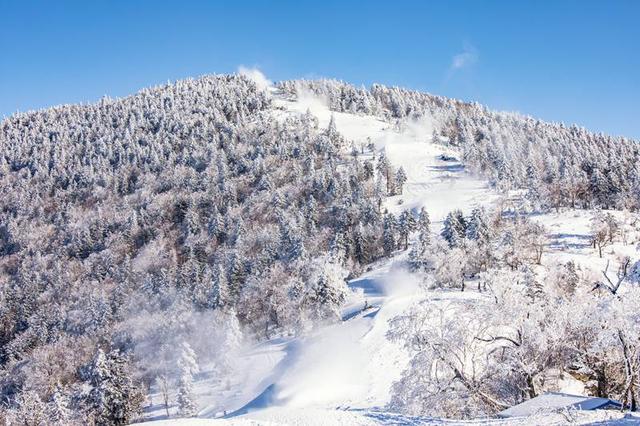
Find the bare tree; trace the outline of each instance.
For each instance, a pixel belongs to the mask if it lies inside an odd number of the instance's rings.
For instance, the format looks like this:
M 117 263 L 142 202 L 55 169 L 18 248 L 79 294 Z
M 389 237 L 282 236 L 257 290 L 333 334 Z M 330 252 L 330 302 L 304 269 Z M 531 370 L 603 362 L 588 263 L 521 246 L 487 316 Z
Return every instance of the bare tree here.
M 603 258 L 603 248 L 613 243 L 615 236 L 619 231 L 620 227 L 619 223 L 611 213 L 607 213 L 605 214 L 598 214 L 593 217 L 591 226 L 592 234 L 593 247 L 598 249 L 599 257 Z
M 619 265 L 618 270 L 616 273 L 616 280 L 615 284 L 610 278 L 608 274 L 608 270 L 610 262 L 608 260 L 606 267 L 602 272 L 605 279 L 606 283 L 602 281 L 597 282 L 593 290 L 603 287 L 607 289 L 611 294 L 616 295 L 621 285 L 627 277 L 628 273 L 629 267 L 631 260 L 629 256 L 624 256 L 619 259 Z

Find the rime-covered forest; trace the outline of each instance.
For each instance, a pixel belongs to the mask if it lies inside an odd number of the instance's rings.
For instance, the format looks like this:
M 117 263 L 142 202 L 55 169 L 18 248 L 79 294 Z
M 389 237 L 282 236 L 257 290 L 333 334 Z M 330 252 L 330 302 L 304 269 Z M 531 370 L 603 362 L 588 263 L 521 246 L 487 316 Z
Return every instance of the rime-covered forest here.
M 332 110 L 381 116 L 388 120 L 411 120 L 426 116 L 436 121 L 438 136 L 464 151 L 464 163 L 502 189 L 527 189 L 529 200 L 539 208 L 577 207 L 626 208 L 636 210 L 640 207 L 640 145 L 635 140 L 592 133 L 582 128 L 546 122 L 512 113 L 492 112 L 478 103 L 469 103 L 399 88 L 373 85 L 369 91 L 333 80 L 307 81 L 284 81 L 280 85 L 286 92 L 295 93 L 300 86 L 327 99 Z
M 12 424 L 126 424 L 139 418 L 152 385 L 176 401 L 181 417 L 198 413 L 191 389 L 200 363 L 226 364 L 229 350 L 243 340 L 258 342 L 280 336 L 297 336 L 322 325 L 342 320 L 341 309 L 349 291 L 347 284 L 374 263 L 407 249 L 410 268 L 431 289 L 474 290 L 492 300 L 469 307 L 465 316 L 453 318 L 426 301 L 393 321 L 389 337 L 416 351 L 409 366 L 396 386 L 390 407 L 408 413 L 465 418 L 488 414 L 538 394 L 540 378 L 554 371 L 572 371 L 591 385 L 593 394 L 616 398 L 635 409 L 640 395 L 639 295 L 631 283 L 637 267 L 629 256 L 619 256 L 609 268 L 616 274 L 588 274 L 569 260 L 538 271 L 547 250 L 545 229 L 528 214 L 579 208 L 591 214 L 592 245 L 600 254 L 616 244 L 631 244 L 638 235 L 636 211 L 640 208 L 640 146 L 636 141 L 592 133 L 577 127 L 550 123 L 427 94 L 375 85 L 369 91 L 333 80 L 279 82 L 274 89 L 286 97 L 305 91 L 327 100 L 332 111 L 375 116 L 396 127 L 428 117 L 435 125 L 431 141 L 460 151 L 465 165 L 500 193 L 518 192 L 521 204 L 517 209 L 506 202 L 492 209 L 475 208 L 470 215 L 454 209 L 436 230 L 425 209 L 394 215 L 383 208 L 386 197 L 401 195 L 407 174 L 372 144 L 355 145 L 338 131 L 333 120 L 325 127 L 310 113 L 284 116 L 273 100 L 273 91 L 262 89 L 247 77 L 219 75 L 187 80 L 145 90 L 128 97 L 17 114 L 0 122 L 0 418 Z M 434 362 L 443 374 L 428 375 Z M 443 328 L 419 328 L 435 322 Z

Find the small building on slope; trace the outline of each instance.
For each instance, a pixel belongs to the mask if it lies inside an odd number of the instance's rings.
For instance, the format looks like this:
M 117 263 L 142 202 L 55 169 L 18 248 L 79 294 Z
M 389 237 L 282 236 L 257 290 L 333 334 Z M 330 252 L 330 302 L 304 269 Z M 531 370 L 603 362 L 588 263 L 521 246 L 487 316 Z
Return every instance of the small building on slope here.
M 503 418 L 514 417 L 524 417 L 544 413 L 561 411 L 566 409 L 583 410 L 619 410 L 623 407 L 620 402 L 605 398 L 575 395 L 553 392 L 548 392 L 541 395 L 499 412 L 498 416 Z

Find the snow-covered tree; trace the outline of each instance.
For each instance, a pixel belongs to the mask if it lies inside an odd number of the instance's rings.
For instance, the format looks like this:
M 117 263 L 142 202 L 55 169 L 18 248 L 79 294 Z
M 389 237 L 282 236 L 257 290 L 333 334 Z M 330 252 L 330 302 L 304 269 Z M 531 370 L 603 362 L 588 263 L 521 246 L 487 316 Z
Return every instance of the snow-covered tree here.
M 387 256 L 397 249 L 397 228 L 398 226 L 397 221 L 394 215 L 388 212 L 384 217 L 383 226 L 383 246 L 384 252 Z
M 86 378 L 87 383 L 90 387 L 87 400 L 87 404 L 91 407 L 95 416 L 95 422 L 99 424 L 126 424 L 132 417 L 138 413 L 142 402 L 141 390 L 135 385 L 131 377 L 127 363 L 127 359 L 116 349 L 106 354 L 99 348 L 87 369 Z
M 450 247 L 458 247 L 463 244 L 466 233 L 467 224 L 462 212 L 459 209 L 454 211 L 450 212 L 444 220 L 443 229 L 441 233 L 442 237 L 447 241 Z
M 398 221 L 398 226 L 399 242 L 404 245 L 404 249 L 408 248 L 409 239 L 409 235 L 416 229 L 417 223 L 413 215 L 410 211 L 406 210 L 400 214 Z
M 189 417 L 193 416 L 197 413 L 197 409 L 193 387 L 193 376 L 199 372 L 195 353 L 188 343 L 183 342 L 180 358 L 178 362 L 179 372 L 178 386 L 176 399 L 178 406 L 178 412 L 181 417 Z
M 71 423 L 72 417 L 72 413 L 70 409 L 70 400 L 68 396 L 60 387 L 57 386 L 46 405 L 47 421 L 51 423 L 49 424 L 63 426 Z
M 489 243 L 491 237 L 488 219 L 485 210 L 481 208 L 475 208 L 472 212 L 467 224 L 466 235 L 468 239 L 478 242 L 481 246 Z
M 405 183 L 407 180 L 407 176 L 405 171 L 403 167 L 399 167 L 396 173 L 395 177 L 396 193 L 402 195 L 403 191 L 403 187 Z

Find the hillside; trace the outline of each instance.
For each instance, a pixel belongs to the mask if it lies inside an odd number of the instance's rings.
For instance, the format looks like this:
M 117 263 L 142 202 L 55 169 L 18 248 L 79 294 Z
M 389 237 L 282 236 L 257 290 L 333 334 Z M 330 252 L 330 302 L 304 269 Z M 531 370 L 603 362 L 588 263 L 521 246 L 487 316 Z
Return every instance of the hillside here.
M 0 125 L 0 188 L 5 195 L 0 206 L 1 387 L 5 417 L 59 423 L 85 421 L 101 424 L 195 416 L 205 420 L 183 420 L 184 424 L 300 423 L 359 424 L 385 423 L 446 424 L 437 418 L 478 419 L 550 389 L 615 397 L 633 409 L 638 397 L 638 296 L 640 223 L 637 218 L 640 150 L 636 141 L 609 137 L 429 95 L 376 85 L 368 92 L 333 80 L 285 82 L 266 87 L 245 76 L 211 76 L 151 89 L 121 100 L 106 99 L 94 105 L 66 106 L 10 117 Z M 584 417 L 584 422 L 623 417 L 602 413 Z M 562 418 L 550 416 L 544 421 L 563 423 Z

